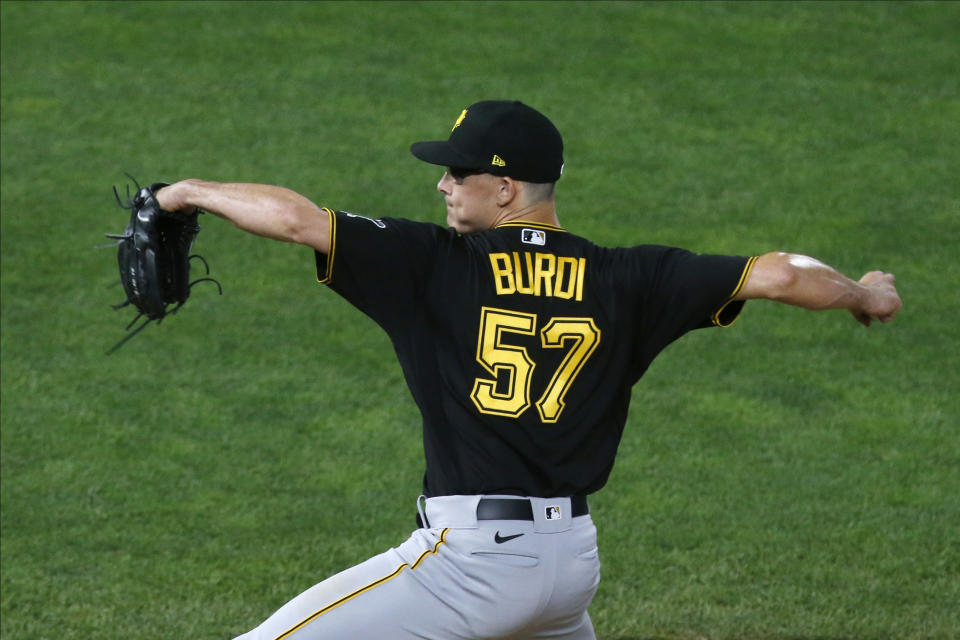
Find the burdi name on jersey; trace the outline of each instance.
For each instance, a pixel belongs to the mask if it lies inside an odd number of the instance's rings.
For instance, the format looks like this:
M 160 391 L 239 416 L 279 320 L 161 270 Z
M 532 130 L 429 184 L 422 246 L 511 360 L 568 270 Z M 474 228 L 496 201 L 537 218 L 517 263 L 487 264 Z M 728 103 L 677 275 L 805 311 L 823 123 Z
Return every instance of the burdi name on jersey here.
M 497 295 L 523 294 L 538 296 L 545 296 L 582 301 L 584 276 L 586 263 L 586 258 L 581 258 L 557 256 L 551 253 L 515 252 L 509 253 L 490 253 L 489 257 L 492 268 Z

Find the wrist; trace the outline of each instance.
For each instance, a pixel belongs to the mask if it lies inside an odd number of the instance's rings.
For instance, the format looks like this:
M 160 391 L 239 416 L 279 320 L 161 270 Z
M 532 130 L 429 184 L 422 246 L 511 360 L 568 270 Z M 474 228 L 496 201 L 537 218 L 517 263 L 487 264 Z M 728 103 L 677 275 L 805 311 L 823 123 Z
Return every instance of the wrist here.
M 194 187 L 197 180 L 184 180 L 172 184 L 157 191 L 155 195 L 160 206 L 167 211 L 192 211 L 198 207 L 194 202 Z

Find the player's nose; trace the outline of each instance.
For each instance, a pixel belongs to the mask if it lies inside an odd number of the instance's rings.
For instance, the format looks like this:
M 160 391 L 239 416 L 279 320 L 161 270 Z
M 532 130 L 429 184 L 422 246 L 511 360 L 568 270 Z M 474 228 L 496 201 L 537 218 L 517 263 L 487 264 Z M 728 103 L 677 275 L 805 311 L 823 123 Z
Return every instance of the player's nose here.
M 448 172 L 445 171 L 440 179 L 437 184 L 437 191 L 446 195 L 450 195 L 451 191 L 449 184 L 452 180 Z

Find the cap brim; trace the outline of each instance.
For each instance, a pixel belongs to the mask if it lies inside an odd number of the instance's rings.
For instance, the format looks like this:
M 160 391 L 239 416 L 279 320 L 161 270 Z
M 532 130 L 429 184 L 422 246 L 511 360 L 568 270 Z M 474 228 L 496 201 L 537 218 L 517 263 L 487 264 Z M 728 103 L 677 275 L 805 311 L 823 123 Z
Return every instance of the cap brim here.
M 410 148 L 412 154 L 419 159 L 428 163 L 441 166 L 476 169 L 480 167 L 475 160 L 467 157 L 456 151 L 448 141 L 426 141 L 413 143 Z

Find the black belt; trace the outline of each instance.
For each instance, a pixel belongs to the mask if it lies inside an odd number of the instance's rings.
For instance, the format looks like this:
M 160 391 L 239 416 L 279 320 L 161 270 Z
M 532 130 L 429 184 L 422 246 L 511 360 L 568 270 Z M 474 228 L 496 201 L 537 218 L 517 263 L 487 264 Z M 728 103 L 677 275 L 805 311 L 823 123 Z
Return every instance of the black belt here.
M 477 520 L 509 520 L 534 521 L 533 508 L 529 499 L 503 498 L 488 498 L 480 499 L 477 509 Z M 574 496 L 570 498 L 571 504 L 571 517 L 577 517 L 589 514 L 589 508 L 586 496 Z M 417 523 L 419 527 L 424 527 L 421 518 L 417 513 Z M 546 505 L 548 509 L 552 506 Z M 544 514 L 546 518 L 549 514 Z
M 534 521 L 533 509 L 529 500 L 525 499 L 491 498 L 481 498 L 477 508 L 477 520 L 519 520 Z M 585 496 L 574 496 L 570 498 L 571 504 L 571 517 L 576 517 L 587 515 L 589 511 L 587 500 Z

